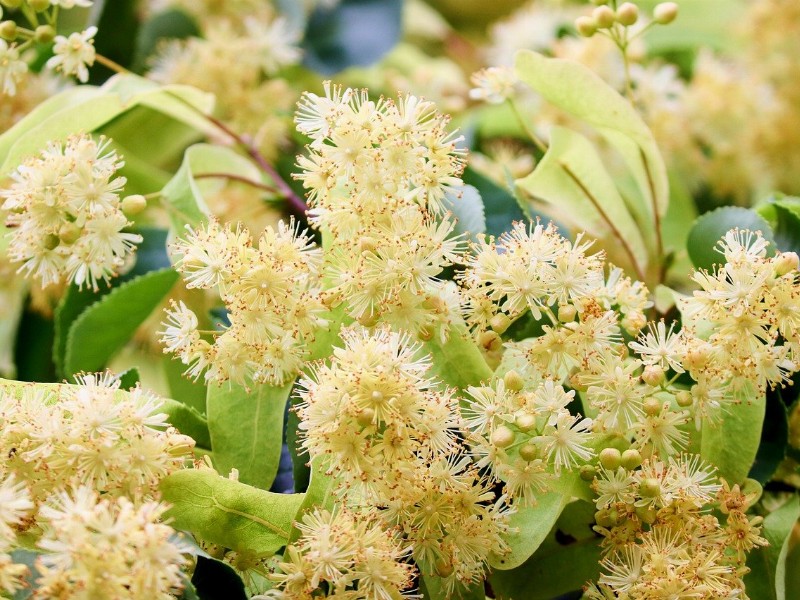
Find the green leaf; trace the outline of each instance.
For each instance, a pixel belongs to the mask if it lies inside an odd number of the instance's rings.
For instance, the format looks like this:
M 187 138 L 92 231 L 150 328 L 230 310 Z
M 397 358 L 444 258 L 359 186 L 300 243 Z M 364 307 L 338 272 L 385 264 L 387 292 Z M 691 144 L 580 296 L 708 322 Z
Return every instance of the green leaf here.
M 326 473 L 328 466 L 322 455 L 318 455 L 311 460 L 311 470 L 310 481 L 302 502 L 296 512 L 294 523 L 299 522 L 305 513 L 314 508 L 318 508 L 332 509 L 334 501 L 333 488 L 335 482 L 334 478 Z M 293 524 L 289 543 L 295 543 L 300 537 L 300 531 Z
M 17 370 L 14 354 L 15 345 L 23 318 L 29 286 L 28 282 L 21 277 L 6 278 L 0 297 L 3 309 L 3 317 L 0 321 L 0 376 L 15 377 Z M 0 225 L 0 236 L 4 237 L 5 229 Z M 0 253 L 4 253 L 4 249 L 0 247 Z
M 16 369 L 16 379 L 27 381 L 53 382 L 59 379 L 52 359 L 51 350 L 53 346 L 54 336 L 53 321 L 42 316 L 39 312 L 31 310 L 27 306 L 21 316 L 17 330 L 13 358 Z
M 755 209 L 757 213 L 765 219 L 773 229 L 775 246 L 778 250 L 800 252 L 800 198 L 785 197 L 772 199 L 767 203 L 763 204 Z
M 351 66 L 366 66 L 375 63 L 394 47 L 401 35 L 402 14 L 402 0 L 342 0 L 331 8 L 318 8 L 309 19 L 303 44 L 306 65 L 313 70 L 326 75 L 337 73 Z
M 468 387 L 489 381 L 493 374 L 480 350 L 473 340 L 468 330 L 462 323 L 451 327 L 446 341 L 442 342 L 438 335 L 423 344 L 424 351 L 430 354 L 433 360 L 432 373 L 446 384 L 462 390 Z
M 155 15 L 142 24 L 137 34 L 133 59 L 133 69 L 138 73 L 143 72 L 147 65 L 147 61 L 157 50 L 159 44 L 166 40 L 183 39 L 200 35 L 199 28 L 193 19 L 183 11 L 178 9 L 169 9 Z
M 64 372 L 68 376 L 83 371 L 91 372 L 101 370 L 112 356 L 116 352 L 124 346 L 139 326 L 162 301 L 178 279 L 178 274 L 170 268 L 148 273 L 123 284 L 106 295 L 81 313 L 70 328 L 65 349 Z
M 285 408 L 294 382 L 290 382 L 280 387 L 265 385 L 254 385 L 250 391 L 237 384 L 209 385 L 206 403 L 208 422 L 214 454 L 214 466 L 220 473 L 227 474 L 235 467 L 239 472 L 239 482 L 265 489 L 269 489 L 277 473 L 281 454 Z
M 120 389 L 129 391 L 137 386 L 140 382 L 140 374 L 137 368 L 133 367 L 119 374 L 118 377 L 120 384 Z
M 720 264 L 724 262 L 724 256 L 714 249 L 718 242 L 730 230 L 736 228 L 762 232 L 764 238 L 771 242 L 775 241 L 772 230 L 764 219 L 752 210 L 741 207 L 726 206 L 703 214 L 695 221 L 689 233 L 687 244 L 689 255 L 695 267 L 699 269 L 711 270 L 715 264 Z
M 163 500 L 173 505 L 167 514 L 173 527 L 191 532 L 203 540 L 241 552 L 253 553 L 260 556 L 270 556 L 287 544 L 294 517 L 304 498 L 304 494 L 277 494 L 262 490 L 222 477 L 210 470 L 184 470 L 169 475 L 160 484 Z
M 451 598 L 457 598 L 460 600 L 485 600 L 486 596 L 483 581 L 473 584 L 465 588 L 462 584 L 457 584 L 454 592 L 450 595 L 447 594 L 442 578 L 437 576 L 423 574 L 420 579 L 420 583 L 421 591 L 425 600 L 448 600 Z
M 719 422 L 711 424 L 707 419 L 702 422 L 700 450 L 701 457 L 718 468 L 718 475 L 732 485 L 743 482 L 747 477 L 754 462 L 759 448 L 763 423 L 765 418 L 766 398 L 763 394 L 751 398 L 747 401 L 730 407 L 729 411 Z
M 311 474 L 308 453 L 300 447 L 300 439 L 299 428 L 300 420 L 295 410 L 290 409 L 288 413 L 286 428 L 286 443 L 292 462 L 292 472 L 294 492 L 305 492 L 309 486 Z M 299 399 L 294 398 L 291 400 L 293 408 L 299 403 Z
M 201 555 L 197 559 L 196 567 L 192 576 L 191 583 L 194 587 L 200 600 L 247 600 L 247 596 L 244 583 L 235 570 L 225 562 Z
M 510 554 L 503 556 L 493 556 L 489 562 L 492 567 L 499 570 L 510 570 L 520 566 L 535 552 L 547 537 L 562 511 L 569 501 L 568 496 L 558 492 L 549 492 L 538 497 L 537 505 L 519 508 L 511 517 L 510 525 L 512 533 L 506 539 L 511 549 Z
M 470 185 L 464 185 L 455 193 L 447 192 L 444 202 L 445 208 L 452 213 L 456 220 L 453 234 L 466 234 L 468 239 L 476 240 L 478 236 L 486 231 L 486 217 L 484 211 L 484 203 L 478 190 Z
M 767 390 L 766 401 L 766 410 L 763 430 L 755 461 L 750 470 L 748 477 L 757 481 L 763 485 L 771 479 L 785 458 L 789 441 L 789 427 L 787 410 L 785 402 L 782 398 L 781 390 Z
M 507 231 L 511 230 L 514 221 L 524 221 L 526 217 L 516 198 L 508 191 L 482 175 L 471 168 L 467 168 L 462 178 L 465 184 L 475 187 L 483 199 L 487 234 L 497 237 Z
M 646 38 L 648 53 L 661 53 L 710 47 L 716 50 L 734 53 L 739 50 L 740 36 L 731 35 L 731 31 L 744 19 L 748 4 L 747 0 L 685 0 L 680 3 L 680 10 L 677 20 L 667 27 L 656 27 L 648 31 Z M 661 0 L 644 0 L 639 3 L 649 13 Z
M 751 598 L 761 600 L 786 600 L 786 561 L 791 541 L 791 535 L 800 515 L 800 498 L 795 495 L 779 508 L 767 516 L 764 520 L 762 531 L 762 536 L 769 542 L 769 546 L 753 551 L 748 558 L 747 565 L 752 571 L 744 577 L 747 593 Z
M 594 127 L 619 153 L 633 176 L 640 191 L 640 196 L 626 198 L 629 208 L 642 228 L 650 226 L 648 243 L 655 233 L 654 226 L 666 213 L 669 201 L 669 186 L 666 168 L 652 133 L 632 105 L 591 70 L 577 62 L 543 56 L 534 52 L 524 50 L 517 53 L 515 65 L 518 77 L 551 103 L 568 113 Z
M 547 210 L 560 220 L 602 241 L 611 263 L 632 269 L 643 281 L 647 272 L 649 251 L 640 227 L 634 219 L 591 142 L 580 134 L 561 127 L 552 127 L 550 147 L 533 172 L 525 178 L 517 180 L 516 184 L 536 200 L 547 205 Z
M 89 288 L 79 289 L 77 285 L 70 284 L 61 298 L 54 312 L 54 327 L 53 360 L 60 378 L 64 378 L 70 374 L 65 372 L 64 365 L 69 331 L 72 324 L 85 309 L 111 291 L 112 287 L 102 287 L 96 293 Z
M 225 184 L 225 179 L 205 179 L 201 182 L 196 180 L 196 176 L 204 174 L 223 173 L 244 177 L 256 181 L 261 181 L 260 172 L 250 161 L 229 148 L 205 144 L 196 144 L 186 151 L 183 162 L 179 170 L 162 191 L 162 200 L 168 209 L 171 222 L 175 232 L 182 233 L 185 225 L 197 226 L 208 219 L 210 212 L 204 199 L 204 191 L 208 192 Z
M 196 410 L 190 406 L 178 401 L 170 399 L 165 399 L 162 409 L 167 415 L 167 421 L 176 428 L 183 434 L 192 437 L 195 441 L 197 448 L 202 450 L 209 451 L 213 450 L 207 420 Z
M 170 396 L 178 401 L 191 407 L 199 413 L 206 414 L 206 408 L 207 386 L 200 381 L 194 381 L 187 377 L 183 374 L 186 368 L 182 363 L 169 357 L 165 357 L 161 362 L 162 368 L 167 380 Z

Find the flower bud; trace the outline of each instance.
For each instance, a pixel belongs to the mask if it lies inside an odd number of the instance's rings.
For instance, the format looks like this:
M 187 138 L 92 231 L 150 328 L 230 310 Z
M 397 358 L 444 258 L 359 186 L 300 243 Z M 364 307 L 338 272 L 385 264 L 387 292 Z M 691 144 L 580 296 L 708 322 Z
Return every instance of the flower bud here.
M 502 335 L 508 328 L 512 324 L 510 319 L 506 314 L 500 313 L 491 318 L 490 323 L 491 328 L 497 333 Z
M 40 43 L 47 44 L 53 41 L 56 35 L 56 31 L 55 28 L 49 25 L 41 25 L 36 28 L 34 36 L 35 41 Z
M 478 341 L 481 346 L 488 351 L 492 351 L 499 350 L 502 346 L 502 340 L 496 332 L 492 331 L 485 331 L 479 335 Z
M 378 244 L 377 240 L 371 237 L 367 236 L 362 236 L 359 240 L 359 248 L 361 252 L 372 252 L 377 248 Z
M 356 420 L 361 427 L 366 427 L 374 423 L 375 415 L 375 411 L 370 407 L 365 408 L 357 415 Z
M 51 4 L 49 0 L 27 0 L 28 4 L 34 11 L 39 12 L 43 12 L 49 8 Z
M 453 568 L 452 563 L 448 562 L 443 558 L 436 562 L 435 567 L 435 571 L 437 576 L 444 578 L 449 577 L 453 572 Z
M 693 399 L 691 393 L 687 391 L 683 390 L 676 393 L 676 402 L 679 407 L 686 408 L 692 405 Z
M 418 334 L 418 338 L 422 341 L 426 342 L 431 340 L 433 337 L 433 332 L 431 328 L 424 326 L 419 329 Z
M 527 443 L 520 448 L 519 453 L 520 457 L 524 460 L 529 462 L 534 460 L 539 457 L 539 451 L 537 447 L 533 444 Z
M 577 309 L 573 305 L 569 304 L 566 304 L 559 307 L 558 312 L 558 317 L 559 321 L 565 323 L 573 321 L 577 313 Z
M 661 486 L 659 480 L 655 478 L 646 478 L 639 484 L 639 494 L 644 498 L 652 498 L 659 495 L 661 492 Z
M 639 11 L 637 6 L 630 2 L 625 2 L 618 7 L 616 14 L 617 21 L 622 25 L 627 27 L 633 25 L 637 22 L 639 15 Z
M 712 349 L 711 345 L 707 342 L 701 341 L 699 343 L 690 345 L 686 353 L 684 363 L 688 368 L 699 369 L 706 365 L 711 355 Z
M 607 6 L 603 5 L 593 9 L 592 16 L 597 25 L 598 29 L 606 29 L 612 27 L 616 21 L 616 16 L 613 10 Z
M 584 37 L 592 37 L 597 31 L 598 27 L 596 21 L 592 18 L 588 16 L 581 16 L 575 20 L 575 28 L 580 35 Z
M 619 450 L 615 448 L 605 448 L 600 452 L 599 457 L 600 463 L 605 469 L 615 471 L 621 464 L 621 454 Z
M 595 519 L 596 523 L 602 527 L 613 527 L 616 523 L 618 515 L 616 512 L 606 508 L 596 512 L 595 515 Z
M 778 276 L 782 276 L 792 271 L 798 270 L 798 266 L 800 265 L 800 259 L 796 252 L 781 252 L 774 258 L 774 265 L 775 271 Z
M 649 397 L 643 401 L 643 406 L 644 412 L 649 416 L 656 416 L 660 413 L 662 409 L 662 405 L 661 401 L 653 397 Z
M 82 229 L 72 222 L 67 222 L 62 225 L 59 230 L 59 237 L 62 243 L 68 244 L 72 244 L 78 240 L 82 232 Z
M 587 481 L 587 482 L 591 481 L 595 478 L 596 474 L 596 468 L 592 465 L 582 465 L 579 470 L 580 477 L 583 481 Z
M 129 217 L 140 213 L 147 207 L 147 200 L 143 195 L 135 194 L 126 197 L 122 199 L 120 206 L 124 214 Z
M 0 38 L 9 41 L 13 41 L 17 38 L 18 29 L 17 25 L 14 21 L 8 20 L 0 23 Z
M 500 425 L 491 435 L 491 443 L 499 448 L 506 448 L 514 442 L 515 435 L 513 431 L 504 425 Z
M 646 524 L 650 524 L 654 523 L 657 517 L 657 512 L 655 508 L 651 506 L 640 506 L 636 507 L 635 511 L 640 520 Z
M 634 470 L 642 464 L 643 460 L 641 454 L 638 450 L 631 448 L 623 452 L 621 456 L 621 465 L 627 470 Z
M 522 390 L 524 386 L 524 381 L 521 375 L 517 371 L 513 370 L 509 370 L 505 375 L 503 379 L 506 389 L 512 391 L 517 392 Z
M 621 325 L 628 334 L 635 337 L 647 323 L 646 317 L 641 312 L 630 312 L 621 320 Z
M 674 2 L 664 2 L 657 5 L 654 10 L 653 19 L 656 23 L 663 25 L 667 25 L 675 20 L 678 14 L 678 5 Z
M 536 418 L 533 414 L 525 413 L 516 417 L 515 422 L 516 426 L 523 432 L 527 432 L 533 429 L 536 425 Z
M 641 377 L 645 384 L 656 387 L 662 384 L 665 378 L 665 373 L 663 368 L 657 365 L 647 365 L 643 370 Z
M 48 250 L 53 250 L 59 246 L 61 241 L 58 235 L 52 234 L 48 234 L 44 239 L 43 243 L 44 247 Z
M 372 327 L 378 322 L 379 318 L 379 314 L 376 312 L 372 312 L 368 313 L 365 313 L 357 319 L 360 325 L 367 328 Z

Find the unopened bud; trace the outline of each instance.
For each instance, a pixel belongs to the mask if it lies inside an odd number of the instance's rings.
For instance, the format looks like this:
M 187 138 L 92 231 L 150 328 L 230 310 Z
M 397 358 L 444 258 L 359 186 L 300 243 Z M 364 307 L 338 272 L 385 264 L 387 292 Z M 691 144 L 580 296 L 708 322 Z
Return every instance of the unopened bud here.
M 529 413 L 524 413 L 516 417 L 515 422 L 516 426 L 523 432 L 527 432 L 535 428 L 536 424 L 536 417 Z
M 580 478 L 584 481 L 591 481 L 595 478 L 596 474 L 596 470 L 594 466 L 590 465 L 584 465 L 580 467 L 579 472 Z
M 637 506 L 635 511 L 640 520 L 648 525 L 654 523 L 657 517 L 657 513 L 656 509 L 652 506 Z
M 656 416 L 661 413 L 662 407 L 662 402 L 656 398 L 652 397 L 649 397 L 644 400 L 643 405 L 644 412 L 649 416 Z
M 14 21 L 8 20 L 0 23 L 0 38 L 9 41 L 13 41 L 17 38 L 18 29 L 17 25 Z
M 82 232 L 81 228 L 74 223 L 68 222 L 62 225 L 59 230 L 59 237 L 61 241 L 66 244 L 72 244 L 79 239 Z
M 606 508 L 596 512 L 595 515 L 595 522 L 602 527 L 612 527 L 617 524 L 618 516 L 618 512 L 615 510 Z
M 621 454 L 619 450 L 615 448 L 605 448 L 600 452 L 599 457 L 600 463 L 605 469 L 615 471 L 621 464 Z
M 617 21 L 622 25 L 627 27 L 633 25 L 637 22 L 639 15 L 639 11 L 637 6 L 630 2 L 625 2 L 618 7 L 616 14 Z
M 521 375 L 517 371 L 513 370 L 509 370 L 505 375 L 503 379 L 506 389 L 512 391 L 517 392 L 522 390 L 524 386 L 524 381 Z
M 687 367 L 698 369 L 704 367 L 707 363 L 711 355 L 712 349 L 711 345 L 707 342 L 700 341 L 699 343 L 691 345 L 687 350 L 684 362 Z
M 596 21 L 592 17 L 586 16 L 581 16 L 576 19 L 575 24 L 575 28 L 580 35 L 584 37 L 592 37 L 597 31 L 598 27 Z
M 665 378 L 665 373 L 663 368 L 657 365 L 647 365 L 643 370 L 641 377 L 645 384 L 655 387 L 661 385 Z
M 49 8 L 51 4 L 50 0 L 27 0 L 30 7 L 37 12 L 43 12 Z
M 35 41 L 40 43 L 47 44 L 53 41 L 56 35 L 56 32 L 55 28 L 49 25 L 42 25 L 36 28 L 34 36 Z
M 661 492 L 661 486 L 659 480 L 655 478 L 646 478 L 639 484 L 639 494 L 644 498 L 652 498 L 659 495 Z
M 635 337 L 647 323 L 645 315 L 639 312 L 630 312 L 622 319 L 621 324 L 624 330 L 630 335 Z
M 357 319 L 360 325 L 367 328 L 372 327 L 378 322 L 379 318 L 379 314 L 376 312 L 372 312 L 368 313 L 365 313 Z
M 418 338 L 422 341 L 427 342 L 425 341 L 430 341 L 433 337 L 433 330 L 428 327 L 421 327 L 418 332 Z
M 519 451 L 519 454 L 522 459 L 528 462 L 530 462 L 538 458 L 539 454 L 538 448 L 533 444 L 528 443 L 522 446 Z
M 666 2 L 656 5 L 653 15 L 653 19 L 657 24 L 666 25 L 674 21 L 678 14 L 678 5 L 674 2 Z
M 692 405 L 693 399 L 692 395 L 689 391 L 682 390 L 677 393 L 675 397 L 676 401 L 679 407 L 686 408 Z
M 567 323 L 573 321 L 577 313 L 577 309 L 573 305 L 569 304 L 566 304 L 559 307 L 558 312 L 558 318 L 560 322 Z
M 443 578 L 449 577 L 453 572 L 453 568 L 452 563 L 448 562 L 444 559 L 442 559 L 436 562 L 435 567 L 436 575 Z
M 512 430 L 505 426 L 501 425 L 491 434 L 491 443 L 499 448 L 506 448 L 514 442 L 515 435 Z
M 621 465 L 627 470 L 633 470 L 639 467 L 643 461 L 641 454 L 638 450 L 631 448 L 623 452 L 621 456 Z
M 59 246 L 61 241 L 58 235 L 53 234 L 49 234 L 44 238 L 43 245 L 47 250 L 53 250 Z
M 368 407 L 364 409 L 357 415 L 356 419 L 359 425 L 365 427 L 373 424 L 375 417 L 375 413 L 374 409 Z
M 147 200 L 143 195 L 135 194 L 126 197 L 122 199 L 120 207 L 126 216 L 132 216 L 140 213 L 147 207 Z
M 481 346 L 488 351 L 492 351 L 499 350 L 502 346 L 502 340 L 496 332 L 492 331 L 485 331 L 479 335 L 478 341 Z
M 372 252 L 377 248 L 378 244 L 377 240 L 371 237 L 367 236 L 362 236 L 359 240 L 359 249 L 363 252 Z
M 603 5 L 593 9 L 592 16 L 599 29 L 606 29 L 612 27 L 616 21 L 616 16 L 613 10 L 607 6 Z
M 781 252 L 774 260 L 774 265 L 775 271 L 778 276 L 782 276 L 790 272 L 797 270 L 800 264 L 800 260 L 797 253 L 793 252 Z
M 500 313 L 491 318 L 490 323 L 491 328 L 497 333 L 502 335 L 508 328 L 511 324 L 511 320 L 506 314 Z

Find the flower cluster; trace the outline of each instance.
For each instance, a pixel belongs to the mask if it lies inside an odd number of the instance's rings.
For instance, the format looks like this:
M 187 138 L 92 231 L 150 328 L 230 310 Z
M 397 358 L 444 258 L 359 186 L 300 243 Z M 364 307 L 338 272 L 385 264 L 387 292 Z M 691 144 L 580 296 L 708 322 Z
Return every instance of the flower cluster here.
M 409 591 L 414 581 L 414 568 L 405 561 L 408 551 L 397 534 L 387 530 L 372 517 L 340 508 L 333 513 L 318 509 L 305 515 L 297 525 L 301 535 L 297 541 L 287 547 L 283 560 L 278 566 L 280 570 L 269 577 L 278 585 L 264 597 L 278 600 L 305 600 L 314 597 L 346 597 L 355 600 L 398 600 L 411 596 Z
M 454 224 L 445 211 L 459 193 L 465 153 L 457 145 L 461 139 L 445 131 L 448 119 L 437 113 L 434 104 L 411 95 L 401 96 L 396 102 L 386 98 L 370 101 L 366 90 L 343 89 L 325 82 L 325 96 L 307 93 L 303 96 L 295 119 L 298 130 L 312 138 L 307 155 L 297 158 L 302 172 L 298 177 L 308 192 L 310 221 L 331 237 L 335 248 L 328 267 L 335 297 L 344 302 L 349 315 L 368 326 L 381 319 L 428 338 L 434 334 L 434 327 L 452 321 L 459 309 L 453 289 L 437 278 L 443 269 L 457 261 L 463 245 L 452 235 Z
M 490 483 L 474 466 L 454 434 L 458 426 L 457 405 L 451 393 L 429 377 L 430 358 L 418 358 L 419 346 L 410 344 L 407 337 L 379 327 L 373 332 L 357 327 L 343 332 L 344 348 L 335 349 L 330 365 L 319 364 L 311 376 L 301 382 L 299 413 L 304 446 L 313 458 L 324 459 L 330 473 L 338 475 L 337 493 L 345 504 L 356 497 L 376 508 L 381 507 L 379 515 L 386 525 L 397 528 L 411 545 L 413 557 L 423 574 L 443 576 L 446 588 L 452 593 L 458 583 L 467 584 L 480 580 L 490 555 L 506 553 L 507 547 L 502 535 L 508 528 L 509 510 L 504 497 L 496 498 Z M 355 484 L 362 493 L 351 494 Z
M 17 590 L 23 588 L 22 577 L 28 572 L 24 565 L 14 563 L 10 554 L 16 543 L 16 531 L 24 528 L 24 523 L 33 507 L 25 482 L 18 480 L 12 475 L 0 479 L 0 594 L 11 596 Z
M 266 382 L 279 385 L 296 376 L 309 354 L 308 345 L 314 340 L 314 332 L 327 325 L 323 316 L 327 311 L 321 292 L 321 250 L 293 223 L 280 222 L 277 229 L 267 226 L 255 246 L 247 229 L 222 227 L 214 220 L 196 230 L 190 228 L 187 236 L 172 247 L 179 256 L 175 268 L 183 274 L 189 288 L 217 289 L 226 308 L 229 324 L 223 331 L 211 332 L 213 339 L 211 343 L 201 336 L 196 315 L 181 302 L 168 311 L 162 334 L 165 351 L 174 353 L 189 367 L 188 374 L 195 378 L 203 374 L 206 381 L 234 381 L 241 384 Z
M 140 235 L 123 231 L 131 224 L 123 210 L 129 206 L 119 196 L 127 180 L 115 174 L 124 164 L 110 147 L 110 140 L 97 140 L 84 135 L 70 137 L 63 143 L 51 141 L 38 157 L 28 158 L 11 176 L 13 182 L 9 188 L 0 191 L 0 198 L 4 198 L 3 210 L 9 211 L 8 224 L 12 229 L 8 251 L 12 261 L 22 263 L 20 270 L 37 279 L 45 286 L 66 281 L 98 290 L 98 281 L 107 281 L 117 275 L 142 239 Z
M 749 499 L 736 487 L 719 486 L 713 469 L 694 456 L 681 455 L 664 462 L 657 459 L 648 460 L 641 464 L 641 457 L 627 450 L 623 455 L 610 453 L 600 459 L 605 463 L 593 484 L 597 497 L 596 530 L 604 537 L 605 557 L 601 563 L 603 570 L 597 585 L 590 588 L 587 596 L 591 599 L 689 597 L 716 599 L 744 597 L 742 577 L 747 570 L 744 564 L 746 553 L 767 542 L 759 536 L 761 517 L 748 518 L 745 514 Z M 726 517 L 724 524 L 705 509 L 712 504 L 717 504 Z
M 106 497 L 126 496 L 138 503 L 157 496 L 157 485 L 165 475 L 179 468 L 190 457 L 194 443 L 192 439 L 180 434 L 166 423 L 164 414 L 157 412 L 161 405 L 160 400 L 137 387 L 125 396 L 118 392 L 120 383 L 109 374 L 80 376 L 78 386 L 68 386 L 46 391 L 34 386 L 24 388 L 18 398 L 7 390 L 0 395 L 0 452 L 5 458 L 2 473 L 15 475 L 26 484 L 37 506 L 56 492 L 84 486 L 98 491 Z
M 44 522 L 44 532 L 37 545 L 44 552 L 35 564 L 39 575 L 32 598 L 37 599 L 90 597 L 96 598 L 172 600 L 185 587 L 182 568 L 187 561 L 184 555 L 186 551 L 174 537 L 176 531 L 160 522 L 167 507 L 157 502 L 147 502 L 137 506 L 125 498 L 101 497 L 92 487 L 80 486 L 69 492 L 62 492 L 48 500 L 39 512 Z

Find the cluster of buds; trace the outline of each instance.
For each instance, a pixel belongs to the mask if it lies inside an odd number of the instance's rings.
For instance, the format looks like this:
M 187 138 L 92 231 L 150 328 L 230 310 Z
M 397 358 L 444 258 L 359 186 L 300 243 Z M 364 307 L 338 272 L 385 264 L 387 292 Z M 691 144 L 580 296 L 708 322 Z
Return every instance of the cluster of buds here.
M 640 9 L 634 2 L 624 2 L 618 5 L 616 0 L 591 0 L 595 7 L 590 16 L 585 15 L 576 19 L 575 26 L 579 34 L 585 37 L 591 37 L 601 31 L 605 31 L 613 37 L 612 30 L 619 28 L 624 29 L 635 25 L 640 19 Z M 678 5 L 674 2 L 662 2 L 654 7 L 651 24 L 666 25 L 672 23 L 678 16 Z

